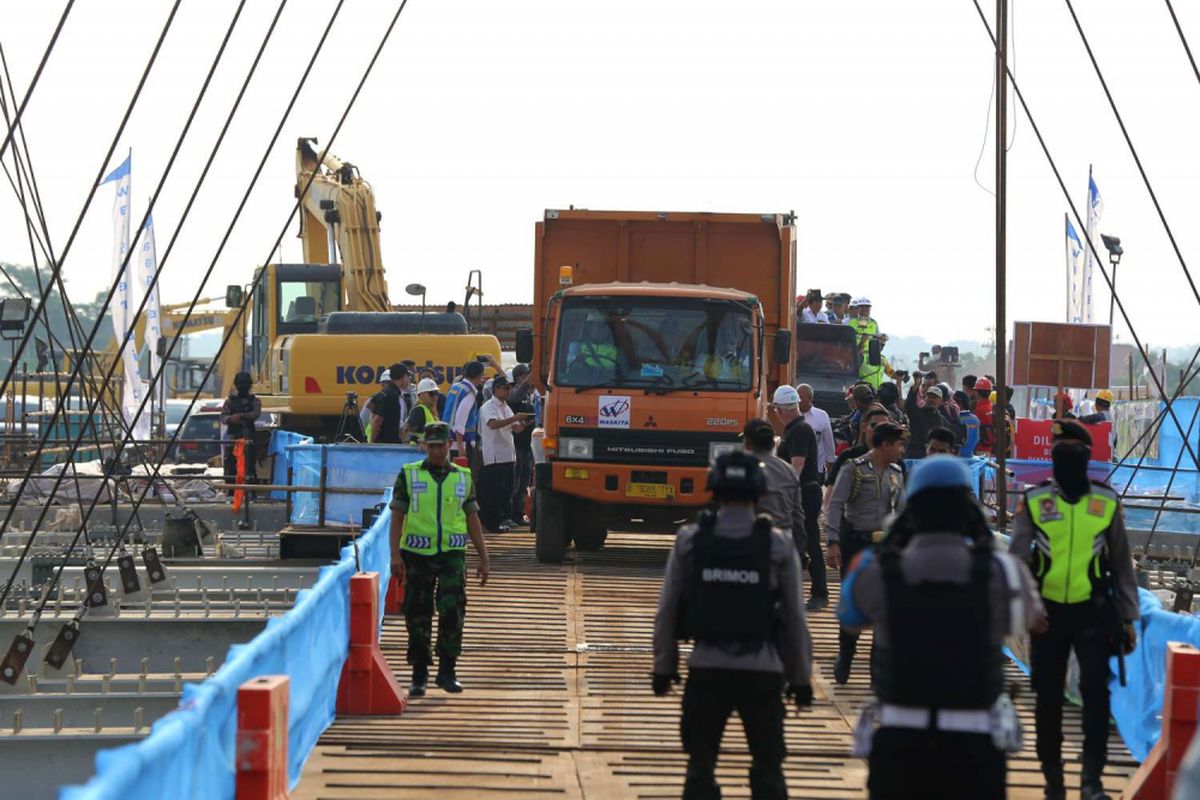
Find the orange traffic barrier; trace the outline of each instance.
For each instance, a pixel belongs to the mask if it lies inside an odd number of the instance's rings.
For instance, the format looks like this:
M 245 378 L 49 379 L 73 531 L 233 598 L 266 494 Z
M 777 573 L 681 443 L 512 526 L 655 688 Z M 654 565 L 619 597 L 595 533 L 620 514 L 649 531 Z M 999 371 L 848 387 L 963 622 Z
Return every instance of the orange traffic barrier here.
M 1180 764 L 1196 731 L 1200 708 L 1200 650 L 1186 643 L 1169 642 L 1167 652 L 1167 663 L 1162 716 L 1162 731 L 1158 742 L 1136 772 L 1122 796 L 1127 800 L 1165 800 L 1170 796 Z
M 405 712 L 407 696 L 397 683 L 379 647 L 379 574 L 375 572 L 361 572 L 352 576 L 350 582 L 350 636 L 349 655 L 341 674 L 336 703 L 336 713 L 350 715 L 397 715 Z
M 404 584 L 393 575 L 389 577 L 389 581 L 385 596 L 385 606 L 384 610 L 386 615 L 398 615 L 402 613 L 404 597 Z
M 287 768 L 288 746 L 288 712 L 289 678 L 285 676 L 265 676 L 244 682 L 238 689 L 237 708 L 236 769 L 236 800 L 288 800 L 288 779 Z

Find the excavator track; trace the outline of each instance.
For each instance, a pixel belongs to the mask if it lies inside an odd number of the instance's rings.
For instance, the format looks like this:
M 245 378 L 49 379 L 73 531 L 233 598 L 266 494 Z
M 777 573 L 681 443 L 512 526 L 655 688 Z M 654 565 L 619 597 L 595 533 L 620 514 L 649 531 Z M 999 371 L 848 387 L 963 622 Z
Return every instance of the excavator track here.
M 406 715 L 390 718 L 339 717 L 315 748 L 293 797 L 327 799 L 533 797 L 558 798 L 669 798 L 681 795 L 685 763 L 679 742 L 680 691 L 661 699 L 650 694 L 652 623 L 671 537 L 613 532 L 605 549 L 595 552 L 569 551 L 564 565 L 537 564 L 530 532 L 516 531 L 489 538 L 493 576 L 485 588 L 471 582 L 460 678 L 468 690 L 463 695 L 447 695 L 431 683 L 428 697 L 411 700 Z M 831 607 L 808 618 L 815 645 L 815 702 L 812 710 L 787 715 L 785 773 L 792 798 L 865 798 L 866 764 L 850 755 L 853 723 L 869 692 L 865 640 L 848 686 L 835 686 L 831 676 L 838 631 Z M 1026 678 L 1013 666 L 1007 678 L 1023 686 L 1017 702 L 1026 735 L 1026 749 L 1009 760 L 1009 798 L 1041 798 L 1041 778 L 1033 748 L 1033 701 Z M 730 719 L 717 774 L 725 797 L 749 797 L 748 753 L 739 722 Z M 402 685 L 409 681 L 403 617 L 385 619 L 381 646 Z M 1068 786 L 1078 786 L 1081 740 L 1078 708 L 1068 704 L 1064 723 Z M 1116 795 L 1137 766 L 1113 732 L 1105 786 Z

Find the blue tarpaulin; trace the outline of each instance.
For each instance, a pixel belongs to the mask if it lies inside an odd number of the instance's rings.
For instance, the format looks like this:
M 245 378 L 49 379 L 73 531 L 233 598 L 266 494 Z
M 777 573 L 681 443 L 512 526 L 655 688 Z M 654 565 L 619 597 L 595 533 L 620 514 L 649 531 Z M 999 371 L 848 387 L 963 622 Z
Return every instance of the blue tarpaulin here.
M 272 431 L 268 451 L 269 455 L 274 456 L 272 478 L 272 485 L 283 486 L 288 485 L 288 469 L 290 465 L 288 448 L 295 445 L 312 443 L 312 438 L 294 432 L 276 429 Z M 269 493 L 271 499 L 286 500 L 288 494 L 282 490 L 274 490 Z
M 326 491 L 324 524 L 328 526 L 345 526 L 358 523 L 363 509 L 374 506 L 383 500 L 384 492 L 391 489 L 403 465 L 424 458 L 423 452 L 417 447 L 402 445 L 305 444 L 288 447 L 292 470 L 292 486 L 321 486 L 322 467 L 325 471 L 325 486 L 337 488 L 376 488 L 380 495 L 348 494 Z M 320 518 L 320 495 L 315 492 L 297 492 L 294 496 L 290 523 L 297 525 L 322 525 Z
M 1139 588 L 1141 618 L 1138 624 L 1138 644 L 1134 652 L 1126 658 L 1126 687 L 1119 686 L 1116 658 L 1111 661 L 1113 677 L 1110 681 L 1111 711 L 1123 740 L 1136 760 L 1143 761 L 1159 738 L 1161 731 L 1161 717 L 1165 683 L 1167 643 L 1172 641 L 1188 643 L 1200 648 L 1200 616 L 1176 613 L 1164 609 L 1155 594 Z
M 265 630 L 247 644 L 232 646 L 222 667 L 210 678 L 199 684 L 186 683 L 179 708 L 155 722 L 148 737 L 137 743 L 97 753 L 95 774 L 86 785 L 60 789 L 59 800 L 127 800 L 131 798 L 192 798 L 199 800 L 234 799 L 237 689 L 246 681 L 263 675 L 287 675 L 290 680 L 288 727 L 289 782 L 293 788 L 299 781 L 304 764 L 318 738 L 334 719 L 337 687 L 349 643 L 349 581 L 355 570 L 355 549 L 351 545 L 341 550 L 339 563 L 321 569 L 313 588 L 299 592 L 294 607 L 281 617 L 270 619 Z M 362 570 L 380 573 L 380 610 L 381 616 L 390 568 L 389 526 L 391 512 L 386 510 L 357 541 Z

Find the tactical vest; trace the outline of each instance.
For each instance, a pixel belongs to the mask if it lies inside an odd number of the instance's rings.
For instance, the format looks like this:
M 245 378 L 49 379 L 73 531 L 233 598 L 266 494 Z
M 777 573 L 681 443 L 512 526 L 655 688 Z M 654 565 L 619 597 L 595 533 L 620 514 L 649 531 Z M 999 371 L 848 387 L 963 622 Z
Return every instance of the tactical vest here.
M 403 465 L 409 500 L 409 505 L 404 521 L 401 549 L 422 555 L 430 556 L 445 552 L 465 550 L 468 538 L 467 520 L 462 506 L 470 495 L 471 477 L 470 471 L 450 463 L 450 471 L 441 482 L 437 481 L 429 471 L 422 468 L 423 461 Z
M 993 552 L 982 548 L 972 550 L 970 571 L 966 584 L 928 581 L 912 585 L 906 583 L 901 565 L 901 552 L 887 547 L 879 556 L 885 591 L 888 635 L 886 645 L 873 648 L 872 675 L 875 692 L 881 702 L 906 706 L 954 709 L 988 709 L 1003 690 L 1003 660 L 1001 648 L 991 640 L 990 588 Z
M 468 442 L 474 442 L 478 440 L 478 416 L 481 399 L 482 391 L 465 379 L 453 383 L 448 391 L 441 418 L 445 422 L 453 429 L 458 405 L 470 393 L 475 397 L 475 401 L 466 421 L 464 429 L 464 439 Z
M 867 337 L 860 342 L 860 349 L 865 353 L 868 349 L 871 337 L 878 335 L 879 331 L 878 323 L 871 317 L 855 317 L 851 319 L 850 324 L 856 331 L 860 337 Z
M 771 551 L 771 523 L 768 517 L 758 516 L 750 536 L 738 537 L 716 536 L 715 531 L 716 516 L 704 513 L 699 522 L 699 530 L 692 542 L 691 569 L 685 586 L 681 638 L 732 646 L 744 651 L 756 650 L 773 637 L 775 622 L 775 594 L 770 587 Z
M 1065 500 L 1054 483 L 1044 483 L 1026 492 L 1025 501 L 1035 529 L 1034 574 L 1039 583 L 1043 597 L 1055 603 L 1072 604 L 1088 601 L 1092 597 L 1093 583 L 1106 575 L 1105 536 L 1119 509 L 1117 495 L 1109 488 L 1093 482 L 1090 492 L 1073 504 Z
M 585 342 L 580 345 L 579 356 L 585 366 L 596 368 L 611 369 L 615 367 L 617 360 L 617 348 L 610 344 L 597 344 L 589 342 Z
M 421 430 L 411 432 L 411 438 L 418 443 L 424 441 L 424 431 L 426 426 L 438 420 L 436 412 L 422 403 L 418 403 L 417 409 L 420 409 L 421 413 L 424 418 L 424 424 Z

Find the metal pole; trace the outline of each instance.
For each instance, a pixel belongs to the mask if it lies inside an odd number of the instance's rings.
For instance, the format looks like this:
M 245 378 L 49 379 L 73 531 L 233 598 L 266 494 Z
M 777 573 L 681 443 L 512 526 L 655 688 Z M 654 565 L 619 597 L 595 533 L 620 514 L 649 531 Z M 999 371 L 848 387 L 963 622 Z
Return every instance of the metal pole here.
M 1112 266 L 1110 301 L 1110 310 L 1109 321 L 1110 329 L 1113 324 L 1114 316 L 1116 293 L 1116 288 L 1117 270 L 1118 262 L 1112 259 L 1109 260 Z
M 996 72 L 996 109 L 995 140 L 996 144 L 995 211 L 995 335 L 997 408 L 993 408 L 994 439 L 996 446 L 993 454 L 997 463 L 997 529 L 1002 532 L 1006 529 L 1007 480 L 1006 465 L 1007 436 L 1006 357 L 1006 198 L 1007 92 L 1008 88 L 1007 55 L 1008 0 L 997 0 L 996 8 L 997 20 L 995 68 Z

